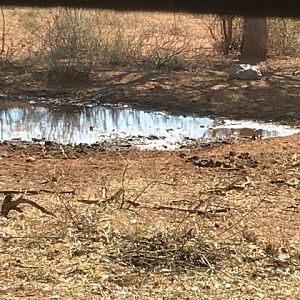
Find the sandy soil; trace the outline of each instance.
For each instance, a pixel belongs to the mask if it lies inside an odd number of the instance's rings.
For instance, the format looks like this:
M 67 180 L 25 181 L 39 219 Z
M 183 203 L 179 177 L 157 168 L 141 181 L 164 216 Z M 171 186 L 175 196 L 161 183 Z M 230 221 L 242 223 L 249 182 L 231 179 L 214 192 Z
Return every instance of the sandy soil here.
M 19 205 L 23 212 L 9 211 L 8 218 L 0 217 L 0 294 L 7 299 L 119 299 L 299 299 L 300 275 L 299 195 L 300 183 L 300 134 L 291 137 L 252 141 L 240 141 L 229 144 L 211 144 L 206 147 L 171 152 L 167 151 L 107 150 L 95 146 L 67 147 L 13 142 L 0 144 L 0 187 L 3 199 L 5 192 L 11 192 L 16 201 L 22 194 L 24 199 L 32 200 L 54 215 L 49 215 L 28 204 Z

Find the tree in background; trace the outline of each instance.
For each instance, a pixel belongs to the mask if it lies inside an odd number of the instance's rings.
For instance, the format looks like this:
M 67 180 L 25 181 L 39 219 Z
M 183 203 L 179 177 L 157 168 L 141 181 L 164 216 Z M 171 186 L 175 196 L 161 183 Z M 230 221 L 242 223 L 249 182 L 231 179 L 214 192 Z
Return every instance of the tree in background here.
M 266 60 L 267 56 L 268 33 L 267 26 L 267 18 L 261 18 L 245 17 L 244 20 L 243 41 L 241 49 L 240 63 L 250 63 L 254 64 Z

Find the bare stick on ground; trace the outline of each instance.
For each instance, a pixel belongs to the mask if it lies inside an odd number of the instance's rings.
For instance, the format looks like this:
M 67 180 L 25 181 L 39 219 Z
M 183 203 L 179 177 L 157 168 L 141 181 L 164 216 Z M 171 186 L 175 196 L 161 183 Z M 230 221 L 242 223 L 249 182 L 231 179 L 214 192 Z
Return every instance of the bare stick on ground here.
M 17 207 L 21 204 L 28 204 L 38 209 L 44 213 L 52 216 L 55 217 L 55 215 L 44 208 L 35 202 L 31 200 L 26 199 L 21 197 L 16 200 L 13 201 L 12 199 L 13 197 L 11 193 L 7 193 L 5 196 L 1 209 L 0 215 L 6 217 L 8 217 L 8 215 L 11 210 L 15 210 L 19 212 L 23 212 L 23 210 L 19 207 Z

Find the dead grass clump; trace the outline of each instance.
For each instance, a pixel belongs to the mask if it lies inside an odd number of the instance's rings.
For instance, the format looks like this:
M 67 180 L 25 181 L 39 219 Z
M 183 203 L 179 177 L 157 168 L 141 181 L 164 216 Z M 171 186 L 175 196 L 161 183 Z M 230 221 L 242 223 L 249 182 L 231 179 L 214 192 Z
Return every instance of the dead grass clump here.
M 157 232 L 155 235 L 146 237 L 138 234 L 131 236 L 122 236 L 118 245 L 113 251 L 110 251 L 105 254 L 106 257 L 115 262 L 124 263 L 129 266 L 142 268 L 153 271 L 155 270 L 159 271 L 167 268 L 170 271 L 182 271 L 190 269 L 194 270 L 202 267 L 207 268 L 213 268 L 218 258 L 217 251 L 213 249 L 213 245 L 205 244 L 202 240 L 193 239 L 189 240 L 184 237 L 176 235 L 178 233 L 167 233 Z

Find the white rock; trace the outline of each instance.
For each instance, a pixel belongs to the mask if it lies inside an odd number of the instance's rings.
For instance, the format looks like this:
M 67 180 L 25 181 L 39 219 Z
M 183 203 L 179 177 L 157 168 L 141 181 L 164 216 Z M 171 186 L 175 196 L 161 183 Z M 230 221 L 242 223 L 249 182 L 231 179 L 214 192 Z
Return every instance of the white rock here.
M 229 72 L 229 77 L 233 79 L 248 80 L 258 80 L 262 79 L 262 74 L 260 70 L 257 66 L 255 66 L 248 64 L 233 64 L 230 69 Z

